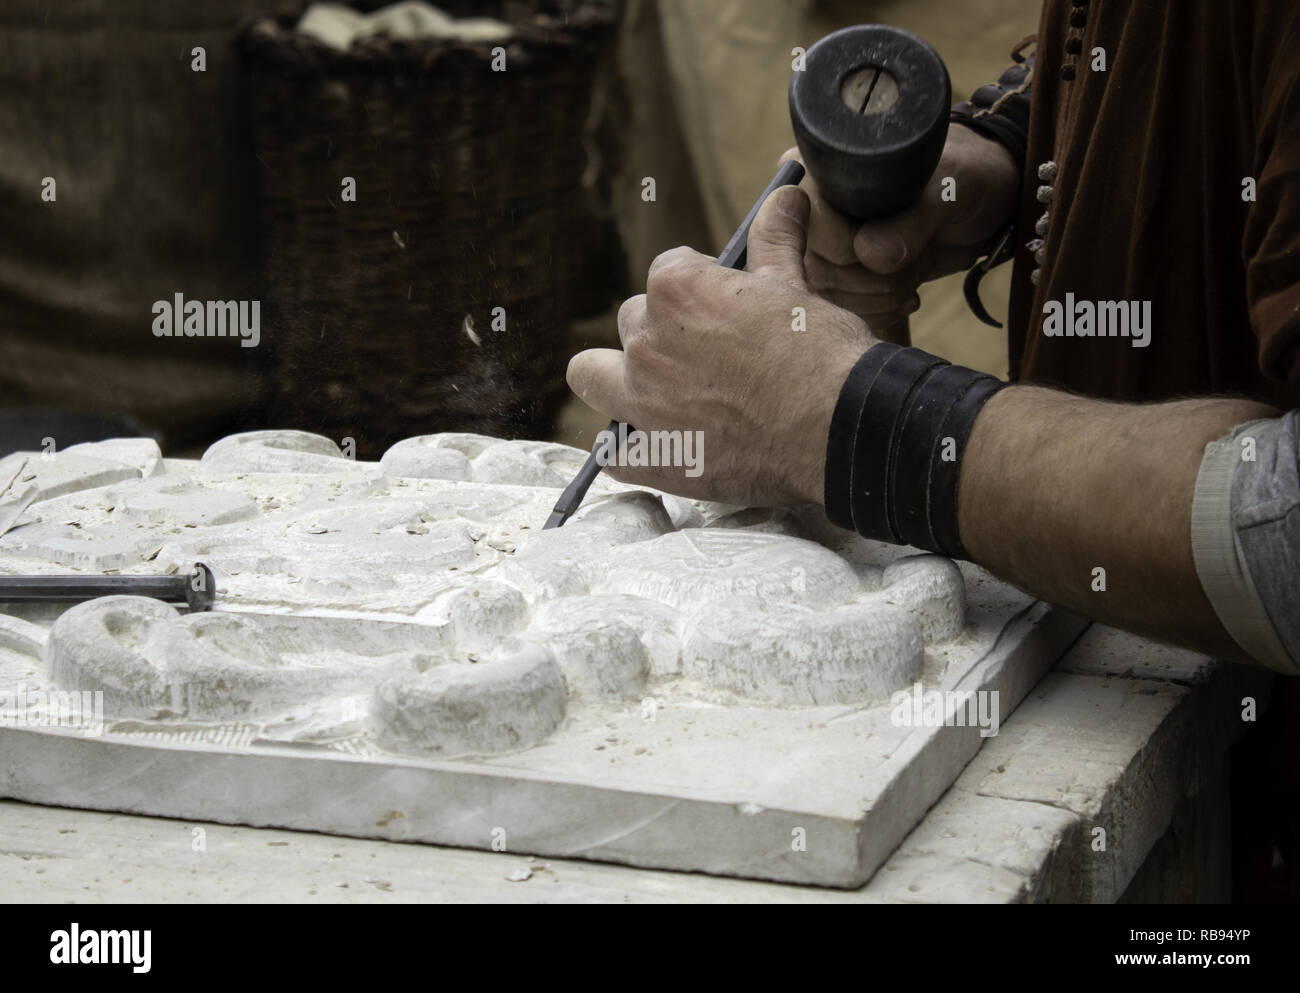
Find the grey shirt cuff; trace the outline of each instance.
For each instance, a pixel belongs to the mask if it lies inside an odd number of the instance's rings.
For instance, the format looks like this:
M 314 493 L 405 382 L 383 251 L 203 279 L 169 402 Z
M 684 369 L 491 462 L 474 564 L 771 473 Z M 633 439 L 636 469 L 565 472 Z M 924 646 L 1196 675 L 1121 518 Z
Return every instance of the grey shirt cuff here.
M 1300 565 L 1300 411 L 1292 411 L 1280 418 L 1237 425 L 1227 436 L 1207 445 L 1196 483 L 1191 526 L 1192 551 L 1200 583 L 1225 629 L 1243 650 L 1261 664 L 1284 674 L 1300 675 L 1300 587 L 1296 586 Z

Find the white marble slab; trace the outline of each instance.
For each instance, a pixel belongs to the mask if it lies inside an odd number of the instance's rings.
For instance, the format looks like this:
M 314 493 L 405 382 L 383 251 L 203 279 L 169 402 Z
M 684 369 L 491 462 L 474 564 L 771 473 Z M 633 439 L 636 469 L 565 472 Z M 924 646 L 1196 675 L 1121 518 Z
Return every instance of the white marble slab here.
M 888 700 L 897 689 L 996 691 L 1002 720 L 1083 627 L 1081 620 L 1033 601 L 976 569 L 847 536 L 812 511 L 744 511 L 633 490 L 601 478 L 580 515 L 558 532 L 537 533 L 557 495 L 585 454 L 562 446 L 447 435 L 402 442 L 379 463 L 351 463 L 325 438 L 283 432 L 226 438 L 197 462 L 158 461 L 131 450 L 132 477 L 102 482 L 120 450 L 83 447 L 86 487 L 70 489 L 68 468 L 0 543 L 0 572 L 169 572 L 204 560 L 218 577 L 217 612 L 189 617 L 155 601 L 103 600 L 71 610 L 11 605 L 0 629 L 0 694 L 14 686 L 104 693 L 105 732 L 38 726 L 40 706 L 0 710 L 0 795 L 42 803 L 614 862 L 843 887 L 864 883 L 955 778 L 983 742 L 977 727 L 898 727 Z

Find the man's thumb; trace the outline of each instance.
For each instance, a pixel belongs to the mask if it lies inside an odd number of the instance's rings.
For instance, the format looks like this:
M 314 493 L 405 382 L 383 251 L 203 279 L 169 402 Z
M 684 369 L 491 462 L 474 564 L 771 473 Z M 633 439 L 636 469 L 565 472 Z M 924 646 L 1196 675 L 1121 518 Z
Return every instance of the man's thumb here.
M 930 244 L 943 221 L 942 211 L 923 200 L 890 217 L 864 222 L 854 238 L 854 252 L 860 263 L 868 270 L 882 274 L 893 274 L 912 264 Z
M 752 273 L 777 276 L 802 286 L 805 282 L 803 262 L 806 247 L 810 208 L 808 195 L 798 187 L 786 186 L 774 191 L 763 204 L 753 222 L 749 231 L 746 269 Z

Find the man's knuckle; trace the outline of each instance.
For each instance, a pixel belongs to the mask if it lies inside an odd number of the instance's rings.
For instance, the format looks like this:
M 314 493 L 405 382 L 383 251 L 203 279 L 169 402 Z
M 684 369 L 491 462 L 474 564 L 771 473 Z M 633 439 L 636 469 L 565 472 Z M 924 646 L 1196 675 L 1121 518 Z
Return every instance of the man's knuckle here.
M 669 268 L 682 263 L 694 257 L 695 253 L 689 248 L 685 246 L 677 246 L 661 253 L 652 261 L 651 270 L 653 272 L 661 268 Z
M 656 264 L 650 271 L 647 278 L 647 298 L 663 302 L 672 302 L 683 299 L 689 292 L 693 281 L 693 269 L 681 254 L 669 259 L 674 253 L 665 253 L 656 260 Z
M 625 300 L 620 307 L 617 316 L 617 323 L 621 334 L 631 329 L 632 325 L 636 323 L 644 308 L 644 296 L 634 296 Z
M 624 343 L 623 348 L 625 359 L 629 367 L 641 367 L 651 363 L 656 349 L 653 337 L 647 330 L 643 332 L 629 336 Z

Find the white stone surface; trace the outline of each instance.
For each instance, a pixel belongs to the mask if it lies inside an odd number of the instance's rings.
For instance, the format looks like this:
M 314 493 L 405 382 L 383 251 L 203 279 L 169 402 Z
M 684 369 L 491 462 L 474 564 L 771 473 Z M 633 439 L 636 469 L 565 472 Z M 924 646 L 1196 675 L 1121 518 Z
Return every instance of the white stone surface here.
M 1141 902 L 1223 902 L 1232 892 L 1225 871 L 1230 840 L 1212 827 L 1226 813 L 1226 750 L 1244 728 L 1237 715 L 1242 695 L 1264 691 L 1249 678 L 1269 674 L 1219 663 L 1093 624 L 1072 647 L 1040 685 L 891 855 L 864 888 L 843 891 L 528 856 L 513 851 L 487 852 L 71 810 L 0 801 L 0 877 L 6 898 L 19 902 L 143 901 L 148 902 L 758 902 L 1067 902 L 1124 899 Z M 1061 787 L 1049 792 L 1041 763 L 1015 761 L 1017 751 L 1035 748 L 1035 729 L 1051 725 L 1052 777 Z M 1162 797 L 1144 802 L 1150 783 L 1169 784 L 1184 801 L 1172 820 Z M 1134 880 L 1126 875 L 1142 841 L 1166 832 Z M 1180 692 L 1175 706 L 1131 706 L 1136 697 L 1162 697 L 1164 687 Z M 1126 808 L 1122 837 L 1114 837 L 1112 810 Z M 1098 847 L 1096 827 L 1108 828 L 1108 845 Z M 1171 836 L 1178 841 L 1174 853 L 1164 851 Z M 1095 762 L 1099 743 L 1107 762 Z
M 578 516 L 556 532 L 539 528 L 585 454 L 563 446 L 453 434 L 406 440 L 375 463 L 349 462 L 329 439 L 279 430 L 225 438 L 196 462 L 150 460 L 114 441 L 92 456 L 67 452 L 48 492 L 0 543 L 0 572 L 176 572 L 203 560 L 218 576 L 217 611 L 198 616 L 143 598 L 110 597 L 64 611 L 12 605 L 0 639 L 0 680 L 63 690 L 103 690 L 107 732 L 98 738 L 59 728 L 0 727 L 6 795 L 33 801 L 480 847 L 508 837 L 509 849 L 848 887 L 863 883 L 960 771 L 982 741 L 975 727 L 895 727 L 886 700 L 903 687 L 999 691 L 1002 719 L 1082 626 L 969 567 L 864 541 L 833 529 L 818 511 L 747 511 L 631 489 L 601 477 Z

